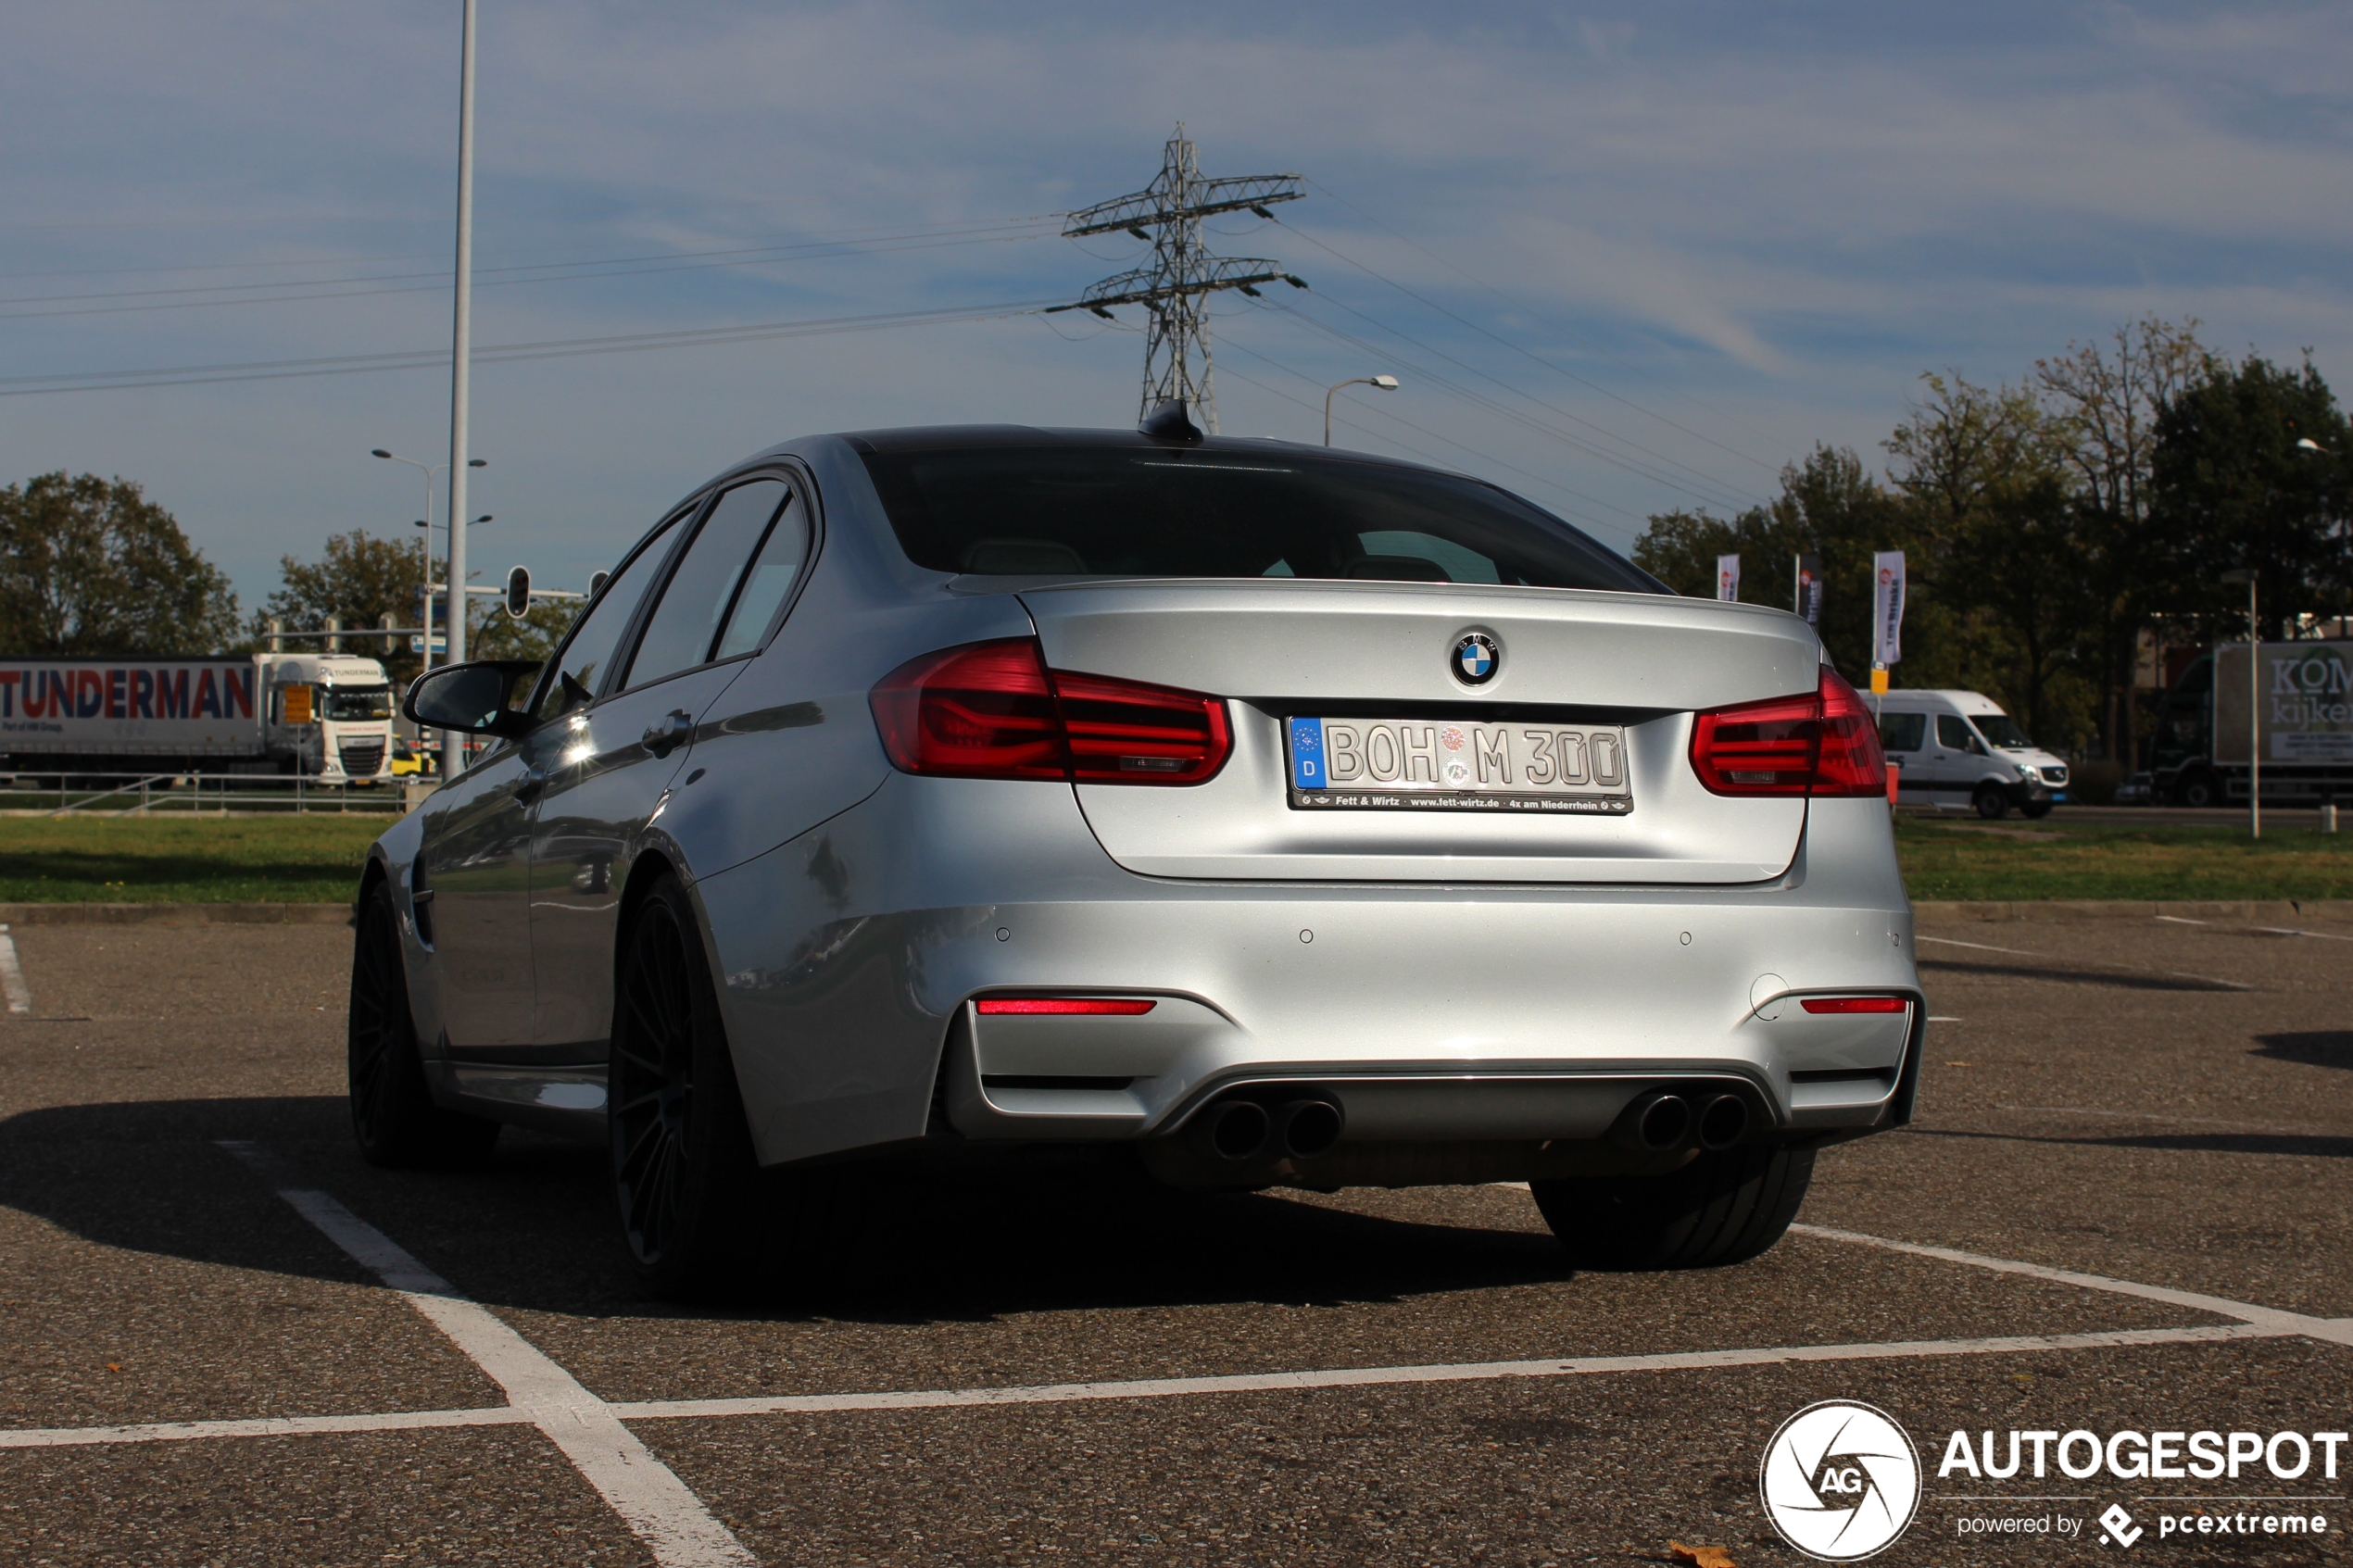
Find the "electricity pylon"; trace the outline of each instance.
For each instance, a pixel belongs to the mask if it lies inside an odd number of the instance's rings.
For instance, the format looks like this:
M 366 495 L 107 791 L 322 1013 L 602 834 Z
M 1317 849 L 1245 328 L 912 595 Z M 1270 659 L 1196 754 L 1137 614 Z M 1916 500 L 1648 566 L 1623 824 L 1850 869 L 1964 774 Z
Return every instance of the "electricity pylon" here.
M 1153 245 L 1152 264 L 1097 282 L 1076 302 L 1052 310 L 1086 309 L 1111 320 L 1113 306 L 1140 303 L 1150 311 L 1139 419 L 1164 401 L 1178 401 L 1192 410 L 1205 432 L 1217 432 L 1206 301 L 1210 294 L 1233 288 L 1258 298 L 1258 284 L 1279 281 L 1302 289 L 1309 286 L 1273 259 L 1214 257 L 1201 244 L 1201 220 L 1222 212 L 1249 211 L 1271 220 L 1267 206 L 1304 196 L 1300 175 L 1276 174 L 1203 179 L 1195 149 L 1181 122 L 1165 146 L 1162 172 L 1146 189 L 1069 214 L 1063 233 L 1071 238 L 1124 231 Z

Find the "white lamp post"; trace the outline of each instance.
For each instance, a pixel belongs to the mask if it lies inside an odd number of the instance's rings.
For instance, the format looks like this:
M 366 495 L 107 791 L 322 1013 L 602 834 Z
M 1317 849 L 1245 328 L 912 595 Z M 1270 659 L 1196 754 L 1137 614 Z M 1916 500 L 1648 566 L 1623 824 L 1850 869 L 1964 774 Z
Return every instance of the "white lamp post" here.
M 1400 383 L 1395 377 L 1384 373 L 1368 377 L 1352 379 L 1333 385 L 1327 389 L 1325 410 L 1324 445 L 1331 446 L 1331 430 L 1333 399 L 1338 392 L 1349 386 L 1362 384 L 1386 391 L 1398 389 Z
M 2250 770 L 2249 793 L 2251 838 L 2260 839 L 2259 779 L 2259 708 L 2261 697 L 2259 673 L 2259 623 L 2258 616 L 2257 574 L 2251 570 L 2223 571 L 2218 580 L 2233 585 L 2243 582 L 2248 589 L 2249 659 L 2249 753 Z
M 428 517 L 415 525 L 427 531 L 422 543 L 423 599 L 422 616 L 423 633 L 422 669 L 431 670 L 433 620 L 431 595 L 433 583 L 430 564 L 430 534 L 434 506 L 433 476 L 446 469 L 447 464 L 429 465 L 420 460 L 401 457 L 382 447 L 371 450 L 372 457 L 418 468 L 424 476 Z M 471 469 L 486 468 L 486 459 L 473 458 L 467 463 Z

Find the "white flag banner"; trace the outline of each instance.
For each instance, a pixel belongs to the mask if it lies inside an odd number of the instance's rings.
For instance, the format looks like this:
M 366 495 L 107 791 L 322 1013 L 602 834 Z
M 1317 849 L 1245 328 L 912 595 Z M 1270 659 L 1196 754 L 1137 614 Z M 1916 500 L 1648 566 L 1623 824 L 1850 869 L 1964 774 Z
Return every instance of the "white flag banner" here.
M 1901 657 L 1900 633 L 1906 597 L 1905 557 L 1902 551 L 1881 552 L 1874 556 L 1874 633 L 1873 659 L 1876 664 L 1893 666 Z
M 1741 558 L 1737 553 L 1717 557 L 1717 596 L 1719 600 L 1733 601 L 1739 598 L 1740 569 Z

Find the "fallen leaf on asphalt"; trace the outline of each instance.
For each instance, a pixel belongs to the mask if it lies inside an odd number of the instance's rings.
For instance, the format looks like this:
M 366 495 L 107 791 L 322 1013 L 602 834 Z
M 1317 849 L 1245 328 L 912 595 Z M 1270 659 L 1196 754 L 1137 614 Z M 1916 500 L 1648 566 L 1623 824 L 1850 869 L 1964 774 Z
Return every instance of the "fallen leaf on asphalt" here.
M 1726 1548 L 1704 1545 L 1692 1546 L 1670 1539 L 1668 1544 L 1671 1551 L 1676 1559 L 1692 1564 L 1696 1568 L 1737 1568 Z
M 110 1361 L 106 1364 L 107 1370 L 111 1372 L 120 1373 L 122 1369 L 121 1364 L 118 1362 Z

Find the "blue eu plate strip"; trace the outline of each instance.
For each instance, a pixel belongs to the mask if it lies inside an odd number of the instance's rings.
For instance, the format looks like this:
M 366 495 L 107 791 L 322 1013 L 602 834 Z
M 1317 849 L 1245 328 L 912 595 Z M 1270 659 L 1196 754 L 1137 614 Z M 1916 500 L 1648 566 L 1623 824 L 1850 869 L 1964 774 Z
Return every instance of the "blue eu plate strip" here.
M 1320 790 L 1327 786 L 1323 726 L 1321 718 L 1292 718 L 1289 723 L 1292 781 L 1295 787 L 1304 790 Z

